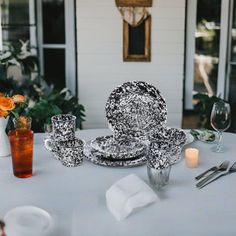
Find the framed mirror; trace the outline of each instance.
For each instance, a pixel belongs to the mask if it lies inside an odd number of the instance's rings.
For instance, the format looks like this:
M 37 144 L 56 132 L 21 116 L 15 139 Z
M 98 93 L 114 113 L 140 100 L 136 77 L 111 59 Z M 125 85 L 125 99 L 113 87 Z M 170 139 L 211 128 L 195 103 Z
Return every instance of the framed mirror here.
M 127 22 L 123 21 L 123 61 L 144 61 L 148 62 L 151 61 L 151 16 L 150 16 L 139 25 L 135 27 L 131 26 Z

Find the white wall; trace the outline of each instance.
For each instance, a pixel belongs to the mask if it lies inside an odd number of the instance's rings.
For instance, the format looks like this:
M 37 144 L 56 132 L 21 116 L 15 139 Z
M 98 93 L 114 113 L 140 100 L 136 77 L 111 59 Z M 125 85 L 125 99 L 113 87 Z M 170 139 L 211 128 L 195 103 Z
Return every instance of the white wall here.
M 181 126 L 182 114 L 183 82 L 184 40 L 185 0 L 153 0 L 153 6 L 150 10 L 152 16 L 151 43 L 151 62 L 123 62 L 122 48 L 123 26 L 121 17 L 115 5 L 115 0 L 77 0 L 77 29 L 78 59 L 78 89 L 80 102 L 86 107 L 86 121 L 83 128 L 96 128 L 107 127 L 106 123 L 104 107 L 107 99 L 111 91 L 118 85 L 131 80 L 141 80 L 149 82 L 158 88 L 162 93 L 166 100 L 168 109 L 168 124 L 174 126 Z

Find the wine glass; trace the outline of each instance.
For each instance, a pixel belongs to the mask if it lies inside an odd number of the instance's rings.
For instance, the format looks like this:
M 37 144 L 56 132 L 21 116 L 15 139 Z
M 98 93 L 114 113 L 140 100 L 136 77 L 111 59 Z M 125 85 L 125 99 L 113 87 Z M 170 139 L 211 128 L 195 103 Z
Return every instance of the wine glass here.
M 219 101 L 219 102 L 214 103 L 211 113 L 211 126 L 217 131 L 218 135 L 218 142 L 216 146 L 212 147 L 212 151 L 219 153 L 223 153 L 225 151 L 225 147 L 221 144 L 222 136 L 222 132 L 228 129 L 231 123 L 231 118 L 230 105 L 227 103 L 223 101 Z

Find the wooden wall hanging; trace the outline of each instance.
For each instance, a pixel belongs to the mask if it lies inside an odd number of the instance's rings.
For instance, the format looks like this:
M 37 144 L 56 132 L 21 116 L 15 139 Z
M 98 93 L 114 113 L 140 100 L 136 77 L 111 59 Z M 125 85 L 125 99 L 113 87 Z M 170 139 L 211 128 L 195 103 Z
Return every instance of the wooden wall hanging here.
M 126 61 L 145 61 L 147 62 L 151 60 L 151 16 L 148 16 L 141 24 L 135 27 L 134 27 L 130 25 L 125 21 L 123 21 L 123 60 Z
M 119 7 L 151 7 L 152 5 L 152 0 L 116 0 L 116 5 Z

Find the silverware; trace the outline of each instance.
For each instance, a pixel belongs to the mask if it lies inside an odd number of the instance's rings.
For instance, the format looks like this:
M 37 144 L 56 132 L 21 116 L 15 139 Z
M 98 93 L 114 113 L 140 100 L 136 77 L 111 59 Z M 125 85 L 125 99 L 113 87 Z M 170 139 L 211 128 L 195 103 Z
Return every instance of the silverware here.
M 207 182 L 203 185 L 200 185 L 202 186 L 198 188 L 202 188 L 204 187 L 210 183 L 211 183 L 220 178 L 226 175 L 236 172 L 236 162 L 234 162 L 232 166 L 227 168 L 228 169 L 224 172 L 220 174 L 214 178 Z
M 222 163 L 218 166 L 214 166 L 207 170 L 195 177 L 196 180 L 198 180 L 205 176 L 208 172 L 212 171 L 216 171 L 219 167 L 220 169 L 220 166 L 225 162 Z
M 222 171 L 228 170 L 227 169 L 230 163 L 229 161 L 224 161 L 218 168 L 205 178 L 197 183 L 196 186 L 197 187 L 199 188 L 211 179 L 217 175 Z

